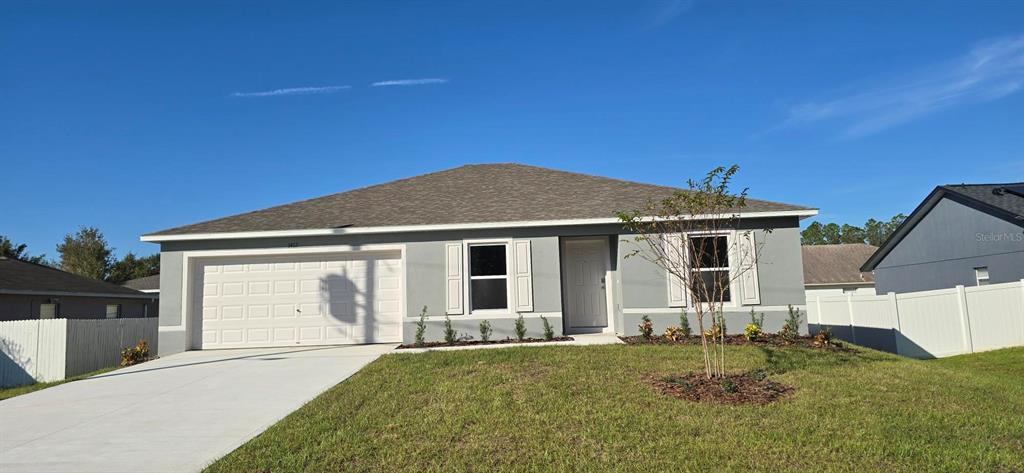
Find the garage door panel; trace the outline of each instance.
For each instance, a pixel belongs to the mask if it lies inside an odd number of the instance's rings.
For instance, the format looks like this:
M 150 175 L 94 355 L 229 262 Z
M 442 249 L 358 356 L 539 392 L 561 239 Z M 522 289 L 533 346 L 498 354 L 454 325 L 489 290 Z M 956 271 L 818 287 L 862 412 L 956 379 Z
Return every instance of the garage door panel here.
M 203 348 L 221 348 L 379 342 L 397 342 L 401 340 L 402 263 L 397 253 L 387 254 L 348 253 L 328 256 L 285 256 L 237 258 L 233 261 L 211 261 L 201 265 L 197 282 L 203 288 L 202 311 L 200 318 Z

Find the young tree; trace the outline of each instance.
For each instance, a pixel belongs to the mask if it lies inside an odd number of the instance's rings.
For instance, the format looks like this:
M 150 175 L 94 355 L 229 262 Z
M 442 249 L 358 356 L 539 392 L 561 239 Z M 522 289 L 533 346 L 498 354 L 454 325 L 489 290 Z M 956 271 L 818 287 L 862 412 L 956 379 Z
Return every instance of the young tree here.
M 4 235 L 0 235 L 0 256 L 21 260 L 38 264 L 48 264 L 44 255 L 30 256 L 27 251 L 27 245 L 23 243 L 17 244 Z
M 122 284 L 129 280 L 159 274 L 159 254 L 142 257 L 137 257 L 134 253 L 129 252 L 120 260 L 114 263 L 111 267 L 106 281 L 117 284 Z
M 68 272 L 95 279 L 104 280 L 108 277 L 113 263 L 112 251 L 99 229 L 92 227 L 82 227 L 75 235 L 67 234 L 63 242 L 57 246 L 57 250 L 61 257 L 60 269 Z
M 755 240 L 751 232 L 740 231 L 734 239 L 727 235 L 739 227 L 741 210 L 746 204 L 746 189 L 734 194 L 729 189 L 730 182 L 738 170 L 738 166 L 734 165 L 728 168 L 720 167 L 711 170 L 701 181 L 687 180 L 688 189 L 675 191 L 671 196 L 659 201 L 649 201 L 643 208 L 619 213 L 618 217 L 626 229 L 634 234 L 638 248 L 627 254 L 627 257 L 639 256 L 662 268 L 679 281 L 689 295 L 701 335 L 706 374 L 708 378 L 725 376 L 725 332 L 721 329 L 724 303 L 737 295 L 730 294 L 731 284 L 756 266 Z M 719 330 L 705 331 L 705 318 L 712 316 L 712 328 L 718 326 Z

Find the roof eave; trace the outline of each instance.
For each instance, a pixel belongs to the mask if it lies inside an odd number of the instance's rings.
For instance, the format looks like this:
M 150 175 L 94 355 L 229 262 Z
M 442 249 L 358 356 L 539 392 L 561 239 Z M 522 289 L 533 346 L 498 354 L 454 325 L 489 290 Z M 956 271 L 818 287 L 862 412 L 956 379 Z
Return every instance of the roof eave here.
M 334 228 L 266 231 L 169 234 L 150 234 L 141 236 L 140 240 L 146 242 L 185 241 L 288 237 L 327 236 L 362 234 L 420 232 L 441 231 L 537 227 L 593 225 L 622 223 L 618 218 L 594 218 L 588 219 L 547 220 L 502 222 L 465 223 L 449 224 Z M 738 217 L 742 219 L 753 218 L 794 217 L 802 219 L 819 214 L 817 209 L 801 209 L 795 210 L 756 212 L 741 212 Z M 694 216 L 695 220 L 706 216 Z

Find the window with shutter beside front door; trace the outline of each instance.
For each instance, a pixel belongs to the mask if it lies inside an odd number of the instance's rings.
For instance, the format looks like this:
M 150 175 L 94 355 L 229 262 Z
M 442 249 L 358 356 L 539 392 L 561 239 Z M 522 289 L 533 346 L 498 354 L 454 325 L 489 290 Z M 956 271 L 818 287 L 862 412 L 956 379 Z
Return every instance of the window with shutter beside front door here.
M 514 262 L 513 269 L 516 304 L 515 308 L 517 312 L 531 312 L 534 310 L 533 299 L 532 276 L 531 243 L 529 240 L 518 240 L 513 243 L 514 253 Z

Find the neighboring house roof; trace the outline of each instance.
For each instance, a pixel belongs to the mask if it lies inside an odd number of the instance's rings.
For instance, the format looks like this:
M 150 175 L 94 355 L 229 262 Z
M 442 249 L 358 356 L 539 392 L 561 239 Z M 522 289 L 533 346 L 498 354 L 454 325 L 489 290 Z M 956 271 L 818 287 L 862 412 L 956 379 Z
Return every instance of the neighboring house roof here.
M 140 291 L 150 292 L 159 290 L 159 274 L 153 275 L 130 280 L 124 283 L 123 286 L 129 288 Z
M 940 200 L 947 198 L 962 204 L 1019 226 L 1024 227 L 1024 181 L 1015 183 L 991 184 L 965 184 L 937 186 L 861 267 L 861 271 L 873 271 L 882 260 L 927 214 Z
M 32 294 L 67 295 L 143 298 L 151 298 L 152 296 L 135 290 L 117 285 L 84 277 L 46 266 L 6 257 L 0 257 L 0 294 Z
M 365 227 L 400 227 L 434 225 L 521 222 L 542 222 L 587 219 L 606 219 L 614 221 L 616 211 L 627 211 L 642 207 L 647 200 L 667 197 L 678 189 L 518 164 L 481 164 L 464 166 L 242 214 L 169 229 L 149 234 L 144 237 L 196 234 L 259 232 L 319 229 L 347 229 Z M 805 215 L 813 215 L 816 210 L 806 207 L 748 198 L 744 212 L 805 211 Z
M 835 245 L 808 245 L 802 246 L 803 271 L 805 285 L 858 284 L 874 284 L 873 274 L 869 272 L 862 272 L 859 268 L 878 248 L 874 246 L 865 244 L 837 244 Z

